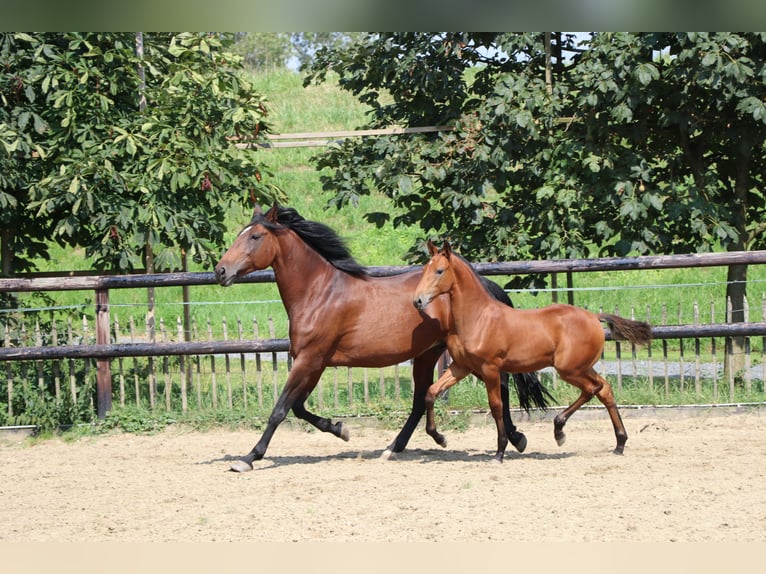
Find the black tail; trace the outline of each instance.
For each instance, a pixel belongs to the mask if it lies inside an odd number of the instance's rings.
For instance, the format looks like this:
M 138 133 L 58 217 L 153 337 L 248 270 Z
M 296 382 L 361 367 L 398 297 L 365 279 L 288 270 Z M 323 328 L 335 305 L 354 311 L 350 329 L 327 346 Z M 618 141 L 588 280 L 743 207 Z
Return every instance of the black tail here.
M 549 407 L 548 398 L 555 400 L 545 387 L 541 383 L 536 373 L 514 373 L 512 374 L 516 388 L 520 406 L 528 413 L 533 406 L 545 410 Z M 488 292 L 496 299 L 513 308 L 512 302 L 505 291 L 497 284 L 480 275 L 479 276 Z M 502 393 L 504 401 L 504 406 L 507 410 L 510 406 L 507 402 L 507 392 Z M 501 377 L 501 384 L 507 386 L 507 377 Z
M 520 406 L 528 413 L 533 406 L 546 411 L 549 405 L 548 399 L 555 400 L 553 396 L 548 391 L 540 382 L 536 373 L 513 373 L 512 375 L 515 383 Z

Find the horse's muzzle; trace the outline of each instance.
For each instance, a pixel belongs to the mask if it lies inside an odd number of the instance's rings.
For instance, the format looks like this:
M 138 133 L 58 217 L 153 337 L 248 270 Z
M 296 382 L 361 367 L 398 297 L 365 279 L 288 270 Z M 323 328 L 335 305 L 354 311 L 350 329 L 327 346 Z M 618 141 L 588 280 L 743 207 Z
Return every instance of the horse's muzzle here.
M 430 302 L 430 298 L 426 295 L 416 295 L 413 299 L 413 304 L 416 308 L 420 310 L 424 310 Z
M 235 274 L 227 274 L 226 267 L 219 264 L 215 268 L 215 276 L 217 281 L 220 285 L 225 287 L 230 286 L 233 282 L 235 278 Z

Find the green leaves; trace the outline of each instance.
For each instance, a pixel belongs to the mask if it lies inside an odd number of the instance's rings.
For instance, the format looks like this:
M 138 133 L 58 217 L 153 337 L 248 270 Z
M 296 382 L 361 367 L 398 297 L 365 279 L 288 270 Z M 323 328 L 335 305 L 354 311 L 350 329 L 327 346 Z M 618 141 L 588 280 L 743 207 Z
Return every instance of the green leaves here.
M 28 35 L 1 34 L 0 42 L 7 75 L 18 80 L 2 84 L 2 109 L 0 137 L 9 159 L 1 169 L 32 192 L 15 213 L 19 220 L 31 222 L 35 217 L 48 218 L 59 241 L 86 247 L 97 267 L 130 271 L 140 263 L 148 242 L 157 255 L 155 259 L 160 268 L 177 269 L 181 248 L 203 261 L 212 261 L 212 248 L 223 239 L 219 223 L 232 201 L 249 201 L 251 196 L 270 204 L 280 192 L 260 177 L 269 172 L 250 151 L 236 149 L 233 138 L 257 140 L 268 132 L 265 100 L 231 63 L 240 61 L 225 51 L 230 38 L 220 34 L 144 34 L 144 58 L 137 58 L 134 33 L 53 33 Z M 31 225 L 27 233 L 45 235 L 48 225 Z M 18 133 L 5 128 L 6 118 L 15 118 Z M 145 95 L 147 106 L 139 110 L 139 94 Z M 145 84 L 140 83 L 139 70 L 144 72 Z
M 545 47 L 542 34 L 402 33 L 371 35 L 346 50 L 325 50 L 320 55 L 307 80 L 321 80 L 328 69 L 338 72 L 341 86 L 372 106 L 371 127 L 393 124 L 418 126 L 449 122 L 455 129 L 438 135 L 349 142 L 320 156 L 319 166 L 331 170 L 322 183 L 336 193 L 333 203 L 340 204 L 376 188 L 404 212 L 397 220 L 421 226 L 425 236 L 449 236 L 464 255 L 481 260 L 694 251 L 732 246 L 746 237 L 755 245 L 765 245 L 763 225 L 746 227 L 748 221 L 763 221 L 766 215 L 763 197 L 766 149 L 766 38 L 762 33 L 596 33 L 581 54 L 568 53 L 565 36 L 560 40 L 564 59 L 552 62 L 553 82 L 545 82 Z M 744 226 L 733 214 L 746 205 Z M 388 218 L 371 213 L 370 220 L 382 225 Z

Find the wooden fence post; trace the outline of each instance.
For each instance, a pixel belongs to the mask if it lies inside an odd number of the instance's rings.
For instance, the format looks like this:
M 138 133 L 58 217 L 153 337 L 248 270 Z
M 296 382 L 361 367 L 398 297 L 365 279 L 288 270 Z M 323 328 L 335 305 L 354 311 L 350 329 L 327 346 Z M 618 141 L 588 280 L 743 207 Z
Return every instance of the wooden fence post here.
M 97 363 L 97 411 L 99 419 L 103 419 L 108 411 L 112 409 L 112 389 L 110 359 L 106 358 L 98 358 Z M 110 322 L 108 290 L 100 289 L 96 291 L 96 343 L 99 345 L 106 345 L 110 343 Z

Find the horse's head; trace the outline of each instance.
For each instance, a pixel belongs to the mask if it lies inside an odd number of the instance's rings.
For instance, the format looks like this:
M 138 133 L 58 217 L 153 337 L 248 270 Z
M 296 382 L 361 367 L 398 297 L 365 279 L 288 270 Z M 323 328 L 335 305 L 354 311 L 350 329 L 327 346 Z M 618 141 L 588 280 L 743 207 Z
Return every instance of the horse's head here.
M 275 204 L 266 214 L 262 213 L 260 207 L 256 207 L 253 218 L 250 223 L 243 229 L 215 267 L 216 280 L 224 287 L 231 285 L 237 277 L 243 276 L 253 271 L 264 269 L 272 265 L 279 247 L 275 233 L 275 228 L 277 224 L 278 208 Z
M 416 308 L 423 310 L 437 296 L 450 290 L 454 282 L 454 274 L 451 265 L 451 258 L 452 252 L 450 244 L 445 240 L 442 249 L 438 249 L 429 239 L 427 244 L 431 258 L 423 269 L 423 275 L 416 289 L 413 302 Z

